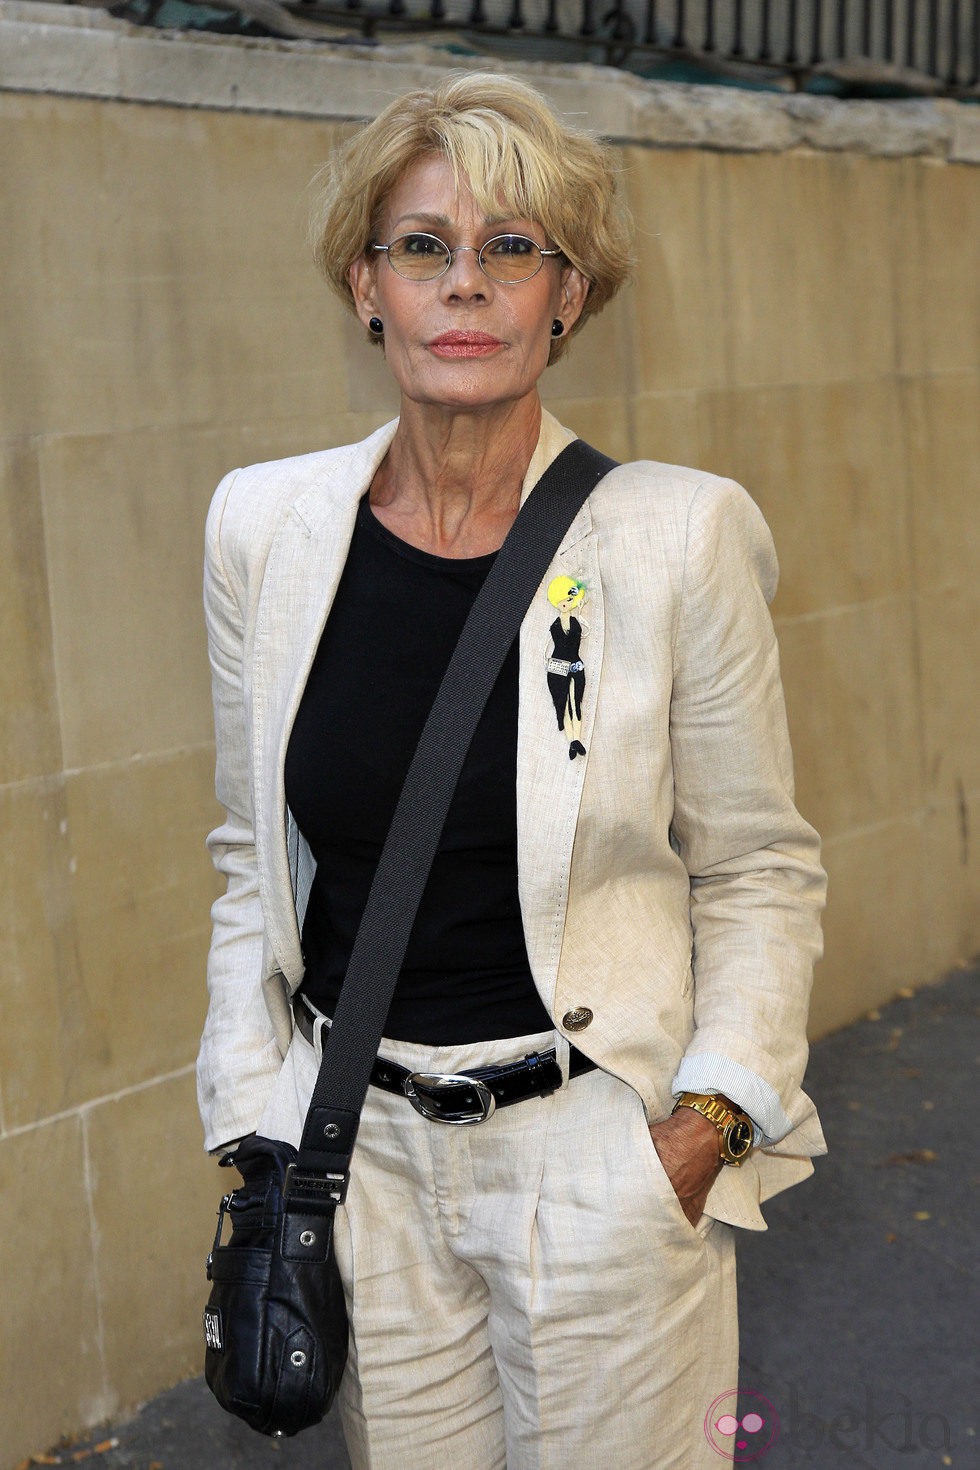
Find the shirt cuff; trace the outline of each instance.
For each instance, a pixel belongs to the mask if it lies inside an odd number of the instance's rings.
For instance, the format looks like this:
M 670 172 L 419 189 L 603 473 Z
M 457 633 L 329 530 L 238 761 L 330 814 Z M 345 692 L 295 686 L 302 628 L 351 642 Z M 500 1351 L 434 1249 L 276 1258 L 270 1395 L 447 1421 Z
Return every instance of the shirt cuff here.
M 764 1079 L 740 1064 L 719 1054 L 706 1052 L 683 1058 L 671 1086 L 672 1093 L 676 1098 L 681 1092 L 721 1093 L 749 1115 L 755 1126 L 754 1146 L 776 1143 L 790 1132 L 793 1126 L 783 1108 L 778 1094 Z
M 240 1143 L 247 1137 L 251 1137 L 255 1134 L 247 1134 L 231 1140 L 207 1151 L 210 1156 L 220 1159 L 227 1153 L 235 1150 Z

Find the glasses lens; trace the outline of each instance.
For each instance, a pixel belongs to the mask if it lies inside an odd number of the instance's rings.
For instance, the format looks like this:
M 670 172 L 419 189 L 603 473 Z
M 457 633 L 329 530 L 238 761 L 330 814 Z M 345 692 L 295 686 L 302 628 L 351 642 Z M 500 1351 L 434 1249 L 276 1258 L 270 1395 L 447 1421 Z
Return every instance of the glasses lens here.
M 423 233 L 412 233 L 400 237 L 390 244 L 387 254 L 391 265 L 401 275 L 410 279 L 421 280 L 434 279 L 446 269 L 450 259 L 450 253 L 447 246 L 435 236 Z
M 479 259 L 485 273 L 495 281 L 512 283 L 529 279 L 537 273 L 544 261 L 540 247 L 532 239 L 519 235 L 508 234 L 495 237 L 485 243 L 480 252 Z

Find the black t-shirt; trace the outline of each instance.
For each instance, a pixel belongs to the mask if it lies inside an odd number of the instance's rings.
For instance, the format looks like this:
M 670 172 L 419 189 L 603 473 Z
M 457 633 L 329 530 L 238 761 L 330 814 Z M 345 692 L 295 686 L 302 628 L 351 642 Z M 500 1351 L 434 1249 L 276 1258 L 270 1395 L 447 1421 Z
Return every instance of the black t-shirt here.
M 419 735 L 467 615 L 493 561 L 493 555 L 459 561 L 430 555 L 398 539 L 374 517 L 366 497 L 361 501 L 348 557 L 290 737 L 285 764 L 286 800 L 316 859 L 317 868 L 303 930 L 306 973 L 301 991 L 322 1011 L 332 1013 L 380 852 Z M 417 917 L 384 1032 L 393 1038 L 442 1045 L 530 1034 L 552 1025 L 530 977 L 517 888 L 516 780 L 518 650 L 515 642 L 495 685 L 467 756 Z

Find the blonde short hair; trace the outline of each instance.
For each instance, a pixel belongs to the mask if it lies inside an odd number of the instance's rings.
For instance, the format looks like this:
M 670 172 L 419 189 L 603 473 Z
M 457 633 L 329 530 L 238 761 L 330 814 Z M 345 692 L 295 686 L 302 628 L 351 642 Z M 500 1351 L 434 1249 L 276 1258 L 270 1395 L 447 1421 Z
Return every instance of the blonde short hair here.
M 323 171 L 323 189 L 311 231 L 316 263 L 334 290 L 353 309 L 348 269 L 377 238 L 386 201 L 407 169 L 422 157 L 437 154 L 448 158 L 457 181 L 466 183 L 486 215 L 498 214 L 501 204 L 512 214 L 535 221 L 590 284 L 584 306 L 573 332 L 607 303 L 627 278 L 631 261 L 631 225 L 620 199 L 610 150 L 585 131 L 565 125 L 538 92 L 516 79 L 499 74 L 465 73 L 398 98 L 340 148 Z M 568 338 L 559 338 L 552 344 L 552 361 L 564 351 Z

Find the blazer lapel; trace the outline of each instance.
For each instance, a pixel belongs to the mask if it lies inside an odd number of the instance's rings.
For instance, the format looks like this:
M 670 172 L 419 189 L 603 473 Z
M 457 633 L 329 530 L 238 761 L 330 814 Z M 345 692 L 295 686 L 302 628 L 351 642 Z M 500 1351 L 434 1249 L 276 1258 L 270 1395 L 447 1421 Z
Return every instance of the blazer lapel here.
M 519 717 L 517 789 L 519 890 L 528 954 L 533 976 L 546 1006 L 553 998 L 562 943 L 572 851 L 589 759 L 603 656 L 604 622 L 597 542 L 587 501 L 572 523 L 533 600 L 522 625 L 520 643 Z M 546 595 L 550 580 L 562 574 L 583 580 L 588 593 L 579 618 L 586 630 L 580 652 L 586 670 L 582 709 L 582 739 L 587 755 L 569 759 L 567 738 L 559 727 L 547 680 L 547 661 L 552 649 L 550 628 L 557 614 Z M 564 445 L 560 441 L 551 459 Z
M 293 989 L 302 979 L 303 963 L 287 841 L 287 820 L 283 771 L 289 735 L 348 554 L 359 502 L 386 451 L 396 426 L 393 422 L 351 449 L 349 457 L 339 457 L 309 483 L 291 500 L 270 548 L 258 604 L 252 669 L 253 709 L 254 815 L 260 889 L 271 956 Z

